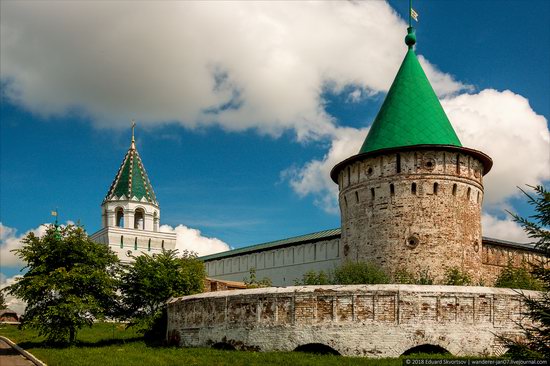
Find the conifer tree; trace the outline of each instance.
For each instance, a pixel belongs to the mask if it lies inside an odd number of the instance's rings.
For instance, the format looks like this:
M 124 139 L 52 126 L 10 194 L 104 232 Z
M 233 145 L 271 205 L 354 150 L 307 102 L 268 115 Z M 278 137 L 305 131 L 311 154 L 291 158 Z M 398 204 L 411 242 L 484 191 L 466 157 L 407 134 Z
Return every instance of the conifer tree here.
M 536 248 L 542 251 L 543 255 L 542 259 L 535 263 L 531 263 L 534 265 L 533 274 L 544 286 L 541 297 L 535 298 L 524 296 L 524 300 L 528 309 L 527 315 L 533 322 L 532 326 L 523 326 L 526 338 L 526 342 L 521 344 L 514 344 L 521 349 L 525 347 L 531 351 L 550 359 L 550 249 L 550 193 L 542 186 L 532 187 L 534 190 L 534 194 L 528 193 L 523 190 L 521 191 L 528 197 L 528 202 L 534 209 L 535 213 L 528 218 L 521 217 L 516 214 L 512 214 L 514 220 L 520 224 L 524 229 L 529 237 L 536 241 L 535 244 Z

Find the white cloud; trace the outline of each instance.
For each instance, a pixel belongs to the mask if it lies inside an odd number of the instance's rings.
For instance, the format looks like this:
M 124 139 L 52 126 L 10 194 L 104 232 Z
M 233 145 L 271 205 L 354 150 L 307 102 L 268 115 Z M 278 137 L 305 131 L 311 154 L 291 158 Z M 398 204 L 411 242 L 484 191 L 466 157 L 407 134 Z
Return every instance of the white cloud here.
M 181 252 L 185 250 L 196 252 L 200 256 L 221 252 L 231 249 L 228 244 L 216 238 L 211 238 L 202 236 L 201 231 L 183 225 L 179 225 L 175 228 L 168 225 L 161 225 L 160 232 L 177 233 L 176 248 Z
M 314 195 L 314 203 L 328 212 L 335 213 L 339 212 L 337 199 L 338 193 L 338 187 L 330 178 L 330 171 L 335 165 L 346 158 L 356 154 L 359 150 L 369 129 L 339 128 L 335 130 L 333 139 L 329 150 L 321 160 L 315 159 L 307 163 L 302 167 L 294 167 L 283 172 L 283 178 L 287 178 L 294 191 L 303 197 L 309 195 Z
M 32 232 L 37 236 L 41 236 L 45 234 L 47 228 L 47 224 L 40 225 L 39 227 L 30 230 L 20 235 L 17 235 L 17 229 L 3 225 L 0 221 L 0 267 L 11 267 L 24 266 L 25 264 L 12 250 L 21 248 L 23 244 L 21 240 L 31 232 Z
M 146 124 L 176 121 L 190 128 L 218 124 L 227 130 L 257 129 L 261 133 L 277 135 L 286 130 L 294 130 L 298 139 L 315 138 L 334 134 L 334 122 L 325 112 L 321 95 L 324 87 L 340 90 L 348 84 L 371 93 L 386 91 L 406 51 L 404 43 L 406 24 L 385 1 L 357 2 L 247 2 L 29 2 L 2 2 L 0 56 L 2 79 L 12 81 L 5 89 L 6 97 L 36 113 L 48 116 L 65 113 L 75 107 L 88 113 L 99 127 L 126 126 L 131 116 Z M 430 66 L 426 66 L 435 88 L 442 96 L 466 87 Z
M 480 150 L 490 156 L 494 163 L 492 170 L 484 177 L 485 192 L 484 199 L 484 205 L 488 207 L 501 204 L 511 197 L 519 194 L 518 186 L 522 187 L 526 184 L 536 185 L 550 178 L 550 132 L 545 118 L 537 113 L 531 108 L 527 99 L 510 91 L 499 91 L 487 89 L 475 94 L 463 94 L 456 97 L 443 100 L 442 103 L 464 146 Z
M 526 234 L 523 228 L 509 218 L 500 219 L 485 213 L 481 217 L 483 236 L 521 243 L 530 243 L 532 241 Z
M 7 308 L 8 308 L 16 312 L 20 315 L 24 313 L 26 306 L 26 302 L 6 293 L 4 293 Z M 14 276 L 15 277 L 6 278 L 4 274 L 0 273 L 0 290 L 15 283 L 17 279 L 21 277 L 20 275 Z

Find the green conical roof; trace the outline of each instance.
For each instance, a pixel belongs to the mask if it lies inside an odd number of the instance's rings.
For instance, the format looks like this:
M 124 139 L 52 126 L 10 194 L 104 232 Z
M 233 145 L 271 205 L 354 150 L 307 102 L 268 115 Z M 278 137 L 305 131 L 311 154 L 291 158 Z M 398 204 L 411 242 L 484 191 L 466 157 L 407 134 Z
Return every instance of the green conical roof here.
M 152 186 L 147 175 L 141 159 L 133 141 L 128 151 L 110 188 L 104 201 L 117 200 L 124 196 L 128 200 L 146 201 L 153 204 L 158 205 Z
M 407 53 L 382 105 L 359 152 L 360 154 L 382 149 L 419 145 L 443 145 L 462 146 L 434 91 L 423 70 L 412 47 L 415 41 L 414 34 L 409 29 L 409 34 L 413 37 Z

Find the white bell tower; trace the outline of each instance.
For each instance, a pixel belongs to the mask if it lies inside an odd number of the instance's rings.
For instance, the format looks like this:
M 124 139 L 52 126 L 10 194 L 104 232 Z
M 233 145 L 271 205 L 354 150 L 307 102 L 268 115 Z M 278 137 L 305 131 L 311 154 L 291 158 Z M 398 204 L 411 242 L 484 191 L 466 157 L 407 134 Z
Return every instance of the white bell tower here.
M 142 253 L 154 254 L 160 252 L 164 249 L 174 249 L 176 242 L 176 233 L 159 233 L 160 211 L 159 205 L 141 159 L 135 145 L 134 131 L 136 123 L 132 121 L 132 138 L 130 147 L 102 204 L 102 229 L 90 236 L 96 242 L 108 245 L 118 256 L 123 261 L 130 261 L 132 256 L 136 256 Z

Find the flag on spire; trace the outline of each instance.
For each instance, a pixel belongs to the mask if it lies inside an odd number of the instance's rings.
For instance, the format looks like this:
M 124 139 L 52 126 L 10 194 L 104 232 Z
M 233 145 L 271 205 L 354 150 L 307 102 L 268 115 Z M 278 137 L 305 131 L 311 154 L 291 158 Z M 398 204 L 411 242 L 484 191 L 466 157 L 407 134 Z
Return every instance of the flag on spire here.
M 413 19 L 417 22 L 418 22 L 418 14 L 411 6 L 410 11 L 410 15 L 412 18 Z

